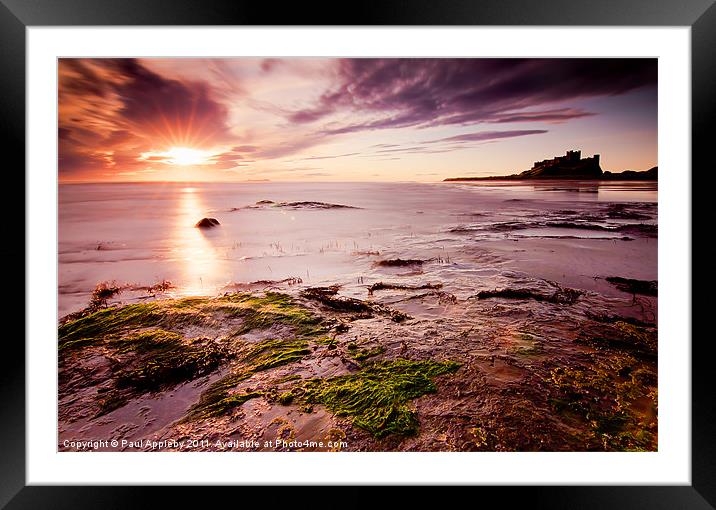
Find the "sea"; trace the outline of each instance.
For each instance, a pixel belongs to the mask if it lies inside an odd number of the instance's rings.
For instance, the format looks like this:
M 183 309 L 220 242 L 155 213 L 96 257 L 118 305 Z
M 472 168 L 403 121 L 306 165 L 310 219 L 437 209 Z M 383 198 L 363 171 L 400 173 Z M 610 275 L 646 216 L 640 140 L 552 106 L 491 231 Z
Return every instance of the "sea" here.
M 166 296 L 215 295 L 238 290 L 338 285 L 343 295 L 367 298 L 367 288 L 378 281 L 414 285 L 441 284 L 443 291 L 463 301 L 481 290 L 501 288 L 527 281 L 546 281 L 608 297 L 623 297 L 623 292 L 605 280 L 611 276 L 643 280 L 657 280 L 657 183 L 651 182 L 541 181 L 396 183 L 316 183 L 310 182 L 65 184 L 59 185 L 58 318 L 86 307 L 96 286 L 104 282 L 122 290 L 111 299 L 126 303 Z M 212 228 L 195 227 L 202 218 L 215 218 L 220 224 Z M 414 314 L 431 314 L 436 310 L 408 310 Z

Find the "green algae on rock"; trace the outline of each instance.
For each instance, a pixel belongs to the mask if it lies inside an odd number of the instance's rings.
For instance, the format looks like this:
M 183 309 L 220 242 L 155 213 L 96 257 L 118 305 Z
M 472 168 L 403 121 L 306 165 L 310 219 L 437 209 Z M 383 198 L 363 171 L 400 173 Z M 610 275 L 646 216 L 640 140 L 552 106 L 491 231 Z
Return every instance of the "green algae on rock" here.
M 551 370 L 551 380 L 553 387 L 552 405 L 559 412 L 571 414 L 573 418 L 586 421 L 589 433 L 585 440 L 595 449 L 627 451 L 654 451 L 656 447 L 656 422 L 649 419 L 648 414 L 656 415 L 657 404 L 656 373 L 648 364 L 641 364 L 633 357 L 627 354 L 612 354 L 604 359 L 596 360 L 590 367 L 559 367 Z M 638 408 L 644 404 L 651 409 L 646 413 L 640 412 Z
M 205 320 L 205 316 L 197 305 L 207 303 L 209 299 L 201 298 L 192 298 L 191 305 L 187 304 L 185 299 L 161 301 L 157 301 L 104 308 L 65 322 L 58 328 L 59 342 L 58 347 L 61 352 L 73 348 L 99 344 L 123 332 L 145 328 L 161 326 L 167 328 L 189 323 L 199 323 Z
M 269 339 L 254 346 L 243 356 L 238 369 L 211 385 L 206 391 L 201 394 L 199 401 L 189 411 L 183 421 L 188 421 L 220 416 L 241 405 L 247 400 L 263 395 L 260 391 L 241 393 L 231 392 L 237 385 L 258 372 L 297 361 L 311 353 L 307 341 L 299 339 L 288 340 Z
M 208 323 L 214 314 L 243 319 L 235 334 L 239 335 L 254 329 L 265 329 L 277 324 L 281 324 L 293 327 L 297 335 L 308 336 L 322 332 L 321 319 L 305 308 L 295 303 L 289 295 L 267 291 L 263 296 L 246 293 L 227 294 L 218 298 L 190 297 L 157 301 L 104 308 L 70 320 L 61 325 L 58 330 L 60 351 L 102 343 L 107 339 L 124 332 L 160 326 L 169 330 L 185 325 L 200 325 Z
M 161 330 L 154 330 L 138 334 L 120 342 L 121 346 L 116 352 L 120 353 L 130 351 L 134 353 L 133 360 L 124 364 L 115 374 L 118 388 L 129 387 L 137 390 L 148 391 L 158 390 L 162 387 L 193 379 L 213 371 L 226 356 L 225 350 L 218 344 L 206 338 L 197 338 L 186 341 L 179 335 Z
M 152 329 L 124 337 L 120 336 L 113 338 L 106 343 L 107 355 L 111 361 L 111 376 L 112 388 L 105 392 L 98 392 L 97 403 L 99 407 L 98 416 L 123 406 L 131 396 L 162 390 L 207 374 L 215 370 L 228 354 L 223 347 L 205 338 L 185 339 L 180 335 L 160 329 Z
M 631 323 L 624 320 L 614 320 L 611 324 L 583 330 L 576 342 L 590 345 L 599 349 L 608 349 L 628 352 L 643 358 L 657 358 L 658 338 L 656 327 L 648 325 Z
M 239 405 L 246 400 L 227 393 L 229 388 L 256 372 L 295 361 L 310 353 L 306 339 L 325 333 L 322 320 L 284 294 L 267 292 L 263 295 L 235 293 L 214 298 L 194 297 L 171 299 L 91 310 L 66 320 L 58 329 L 58 350 L 61 366 L 71 367 L 75 355 L 86 352 L 103 357 L 110 362 L 109 379 L 95 380 L 96 385 L 102 384 L 97 393 L 98 416 L 123 406 L 128 400 L 143 393 L 159 391 L 208 374 L 218 369 L 222 363 L 237 357 L 242 358 L 243 370 L 218 381 L 227 386 L 223 392 L 221 385 L 211 387 L 207 397 L 195 405 L 195 411 L 216 403 L 209 411 L 218 413 L 223 401 L 223 408 Z M 249 347 L 243 342 L 228 342 L 221 338 L 187 338 L 187 326 L 196 326 L 207 334 L 214 334 L 216 325 L 235 319 L 240 328 L 230 336 L 238 336 L 254 329 L 265 329 L 277 324 L 287 326 L 288 339 L 271 339 Z M 210 399 L 212 391 L 218 395 Z
M 258 296 L 248 293 L 241 293 L 227 294 L 212 301 L 209 305 L 210 310 L 222 312 L 231 316 L 237 316 L 243 318 L 242 326 L 234 333 L 239 335 L 254 329 L 266 329 L 276 324 L 281 324 L 294 327 L 298 335 L 305 336 L 311 336 L 326 330 L 321 326 L 321 319 L 316 316 L 309 310 L 296 304 L 292 298 L 285 294 L 274 292 L 266 292 L 264 296 Z
M 367 348 L 359 349 L 355 343 L 350 343 L 347 347 L 351 357 L 357 361 L 364 361 L 372 357 L 380 355 L 386 351 L 385 347 L 381 345 L 371 348 Z
M 323 405 L 337 416 L 352 417 L 353 424 L 367 431 L 377 438 L 391 434 L 406 435 L 416 434 L 418 430 L 418 421 L 416 412 L 410 407 L 410 401 L 423 395 L 438 391 L 432 379 L 440 375 L 456 371 L 460 365 L 454 362 L 415 361 L 400 358 L 395 360 L 377 362 L 366 366 L 356 373 L 327 379 L 313 379 L 305 381 L 292 390 L 293 399 L 285 394 L 281 396 L 283 401 L 297 401 L 307 406 L 318 404 Z

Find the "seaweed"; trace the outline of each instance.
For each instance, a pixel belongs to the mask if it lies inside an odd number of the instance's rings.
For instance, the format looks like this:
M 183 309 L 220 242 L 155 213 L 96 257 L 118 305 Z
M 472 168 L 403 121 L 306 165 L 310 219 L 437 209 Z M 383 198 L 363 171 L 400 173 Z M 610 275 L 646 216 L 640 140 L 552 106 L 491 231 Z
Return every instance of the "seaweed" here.
M 278 207 L 296 209 L 359 209 L 358 207 L 340 204 L 336 204 L 312 201 L 299 201 L 297 202 L 292 202 L 276 204 L 273 206 Z
M 131 305 L 101 309 L 62 324 L 58 329 L 59 339 L 59 350 L 62 351 L 70 347 L 83 346 L 100 340 L 105 336 L 113 334 L 125 328 L 134 327 L 148 327 L 157 326 L 164 316 L 160 313 L 158 303 L 140 303 Z
M 604 279 L 621 291 L 633 294 L 639 294 L 651 296 L 657 296 L 657 290 L 658 282 L 625 278 L 621 277 L 611 276 Z
M 616 322 L 623 322 L 637 326 L 644 327 L 656 327 L 656 323 L 644 321 L 631 317 L 601 313 L 593 313 L 588 310 L 584 312 L 588 318 L 597 322 L 612 324 Z
M 208 373 L 216 369 L 227 356 L 226 351 L 215 342 L 204 338 L 185 340 L 181 335 L 160 329 L 152 329 L 126 336 L 118 335 L 105 340 L 105 346 L 111 353 L 112 386 L 103 388 L 98 394 L 97 400 L 98 410 L 95 417 L 105 414 L 123 406 L 131 396 L 164 389 Z
M 640 365 L 629 355 L 612 355 L 587 367 L 559 367 L 552 370 L 550 376 L 553 387 L 551 402 L 556 411 L 564 413 L 568 420 L 570 416 L 586 421 L 589 433 L 587 439 L 594 449 L 629 451 L 655 451 L 657 442 L 656 423 L 639 415 L 634 406 L 638 400 L 650 401 L 655 415 L 657 398 L 656 385 L 656 371 L 649 365 Z
M 375 314 L 387 316 L 395 322 L 402 322 L 411 318 L 410 316 L 402 312 L 380 304 L 348 297 L 337 296 L 339 286 L 331 286 L 329 287 L 316 287 L 305 289 L 300 293 L 303 298 L 319 302 L 324 306 L 332 310 L 340 312 L 363 314 L 363 317 L 370 318 Z
M 278 202 L 270 201 L 272 200 L 259 200 L 253 205 L 231 208 L 230 211 L 238 211 L 242 209 L 257 209 L 270 208 L 291 209 L 295 210 L 302 209 L 315 210 L 338 209 L 360 209 L 359 207 L 315 201 Z
M 319 302 L 330 309 L 343 312 L 370 313 L 374 310 L 368 302 L 353 298 L 336 296 L 340 287 L 334 286 L 328 287 L 314 287 L 306 289 L 301 292 L 301 296 L 307 299 Z
M 583 295 L 583 291 L 577 289 L 567 288 L 563 288 L 553 283 L 557 288 L 552 294 L 548 294 L 532 289 L 514 289 L 510 288 L 480 291 L 472 297 L 479 299 L 499 298 L 512 299 L 530 299 L 557 304 L 561 304 L 572 305 Z
M 200 324 L 207 319 L 202 306 L 209 302 L 210 298 L 183 298 L 174 300 L 158 301 L 110 307 L 97 310 L 87 309 L 85 313 L 76 315 L 61 323 L 58 329 L 59 342 L 58 347 L 61 352 L 74 347 L 82 347 L 99 344 L 105 340 L 132 329 L 159 327 L 167 328 L 187 324 Z
M 381 260 L 374 263 L 380 267 L 401 267 L 410 266 L 421 265 L 426 261 L 419 259 L 402 259 L 399 258 L 395 259 L 389 259 Z
M 658 339 L 656 327 L 637 323 L 639 321 L 629 322 L 618 320 L 609 325 L 596 328 L 586 328 L 582 330 L 576 341 L 585 344 L 602 349 L 606 348 L 627 351 L 638 356 L 648 358 L 657 358 Z
M 378 439 L 390 434 L 405 435 L 417 434 L 419 422 L 416 413 L 409 402 L 423 395 L 438 391 L 432 379 L 440 375 L 456 371 L 460 365 L 454 362 L 414 361 L 400 358 L 394 360 L 377 362 L 370 364 L 354 374 L 326 379 L 309 379 L 291 390 L 291 401 L 298 401 L 305 406 L 322 405 L 340 417 L 350 417 L 354 425 L 367 431 Z
M 121 293 L 124 288 L 117 285 L 116 282 L 102 282 L 97 285 L 93 291 L 90 299 L 89 308 L 94 310 L 106 306 L 109 299 Z
M 276 324 L 283 324 L 293 327 L 298 336 L 311 336 L 326 332 L 321 319 L 313 314 L 308 310 L 294 303 L 291 297 L 285 294 L 274 292 L 266 292 L 263 297 L 258 297 L 252 294 L 244 293 L 227 294 L 214 301 L 210 306 L 211 310 L 220 311 L 234 317 L 239 317 L 243 319 L 240 327 L 235 331 L 234 335 L 240 335 L 255 329 L 266 329 Z
M 630 207 L 628 204 L 614 203 L 616 204 L 611 204 L 607 207 L 606 214 L 607 217 L 613 219 L 622 219 L 645 220 L 652 218 L 648 215 L 628 209 Z
M 226 352 L 215 342 L 205 338 L 201 338 L 185 341 L 180 335 L 162 330 L 151 330 L 114 342 L 119 345 L 118 354 L 131 352 L 135 355 L 130 363 L 124 363 L 125 367 L 116 371 L 115 376 L 117 388 L 129 388 L 142 392 L 159 390 L 206 374 L 216 369 L 220 363 L 226 356 Z
M 263 395 L 262 391 L 252 391 L 244 393 L 233 393 L 232 390 L 240 383 L 249 378 L 257 372 L 273 368 L 300 360 L 311 352 L 307 341 L 298 339 L 286 340 L 270 339 L 253 346 L 240 361 L 238 370 L 218 380 L 202 393 L 198 402 L 192 406 L 182 421 L 189 421 L 224 415 L 231 410 L 241 405 L 248 400 Z
M 221 381 L 232 387 L 255 372 L 296 361 L 309 353 L 307 338 L 313 339 L 327 332 L 321 319 L 283 294 L 268 292 L 261 296 L 234 293 L 215 298 L 191 297 L 105 308 L 72 317 L 60 324 L 58 348 L 61 363 L 67 363 L 73 352 L 92 347 L 109 359 L 112 372 L 110 393 L 98 395 L 99 416 L 121 406 L 134 395 L 161 390 L 215 371 L 226 360 L 242 354 L 243 371 Z M 243 319 L 237 334 L 256 328 L 267 328 L 277 323 L 290 326 L 292 338 L 288 340 L 267 340 L 251 347 L 243 353 L 235 348 L 235 342 L 223 344 L 207 338 L 188 339 L 172 329 L 190 324 L 213 323 L 216 313 Z M 226 393 L 215 403 L 220 407 L 230 407 L 241 404 L 241 398 Z
M 376 291 L 381 290 L 413 290 L 436 289 L 440 289 L 443 285 L 439 283 L 437 284 L 431 284 L 429 283 L 421 285 L 409 285 L 393 283 L 386 283 L 381 281 L 373 284 L 368 287 L 368 294 L 371 295 Z
M 298 277 L 290 277 L 280 280 L 258 280 L 250 283 L 250 285 L 277 285 L 286 284 L 290 286 L 293 285 L 299 284 L 303 282 L 302 278 Z
M 356 345 L 352 343 L 353 349 L 349 344 L 348 348 L 350 352 L 350 356 L 355 360 L 360 362 L 372 357 L 379 355 L 385 352 L 385 347 L 381 345 L 372 348 L 358 349 Z

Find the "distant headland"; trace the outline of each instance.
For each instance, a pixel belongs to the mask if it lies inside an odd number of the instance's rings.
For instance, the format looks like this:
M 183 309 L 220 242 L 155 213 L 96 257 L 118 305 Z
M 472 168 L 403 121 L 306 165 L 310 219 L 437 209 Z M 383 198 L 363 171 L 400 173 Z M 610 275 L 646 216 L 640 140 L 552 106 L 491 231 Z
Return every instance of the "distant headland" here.
M 469 181 L 492 180 L 519 180 L 552 179 L 606 180 L 639 180 L 656 181 L 658 177 L 658 166 L 645 171 L 637 171 L 629 170 L 617 173 L 602 170 L 599 163 L 600 155 L 596 154 L 591 157 L 582 158 L 580 150 L 567 151 L 564 156 L 557 156 L 553 158 L 535 162 L 531 169 L 515 174 L 504 176 L 474 177 L 463 177 L 447 178 L 443 181 Z

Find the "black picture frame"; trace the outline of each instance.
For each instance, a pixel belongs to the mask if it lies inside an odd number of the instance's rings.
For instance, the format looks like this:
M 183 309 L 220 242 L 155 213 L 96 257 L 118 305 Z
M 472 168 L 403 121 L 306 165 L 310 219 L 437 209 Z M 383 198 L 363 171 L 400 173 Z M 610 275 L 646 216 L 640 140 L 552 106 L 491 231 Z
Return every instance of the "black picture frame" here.
M 0 140 L 17 159 L 16 168 L 24 168 L 26 28 L 33 26 L 136 25 L 422 25 L 675 26 L 691 26 L 692 114 L 692 167 L 700 170 L 683 169 L 686 177 L 691 171 L 692 195 L 692 231 L 699 232 L 698 226 L 711 216 L 705 186 L 694 186 L 694 177 L 708 171 L 713 166 L 712 143 L 708 128 L 716 114 L 716 7 L 713 0 L 551 0 L 537 3 L 533 0 L 458 0 L 437 2 L 429 0 L 389 0 L 360 4 L 310 2 L 278 3 L 229 0 L 0 0 Z M 712 432 L 716 406 L 713 398 L 709 349 L 711 336 L 671 339 L 692 343 L 692 484 L 688 486 L 625 486 L 480 488 L 498 496 L 513 503 L 521 501 L 533 508 L 697 508 L 716 508 L 716 441 Z M 131 508 L 152 505 L 146 489 L 126 487 L 51 487 L 25 486 L 25 384 L 24 347 L 15 334 L 4 339 L 6 362 L 0 372 L 0 506 L 9 509 L 32 508 Z M 6 234 L 25 239 L 25 222 L 20 222 L 17 203 L 3 200 Z M 24 256 L 21 260 L 16 247 L 2 251 L 3 266 L 19 278 L 18 264 L 25 268 Z M 290 501 L 320 502 L 295 490 L 270 492 L 264 495 L 273 507 L 283 494 Z M 358 504 L 365 499 L 364 489 L 353 487 L 343 491 L 333 504 Z M 174 488 L 161 494 L 166 507 L 175 499 L 188 503 L 193 499 L 186 488 Z M 691 298 L 694 327 L 707 315 L 707 300 L 700 301 Z M 24 196 L 24 173 L 14 172 L 13 196 Z M 710 250 L 696 250 L 691 247 L 692 269 L 704 266 L 699 259 L 708 255 Z M 713 271 L 698 277 L 701 287 L 711 283 Z

